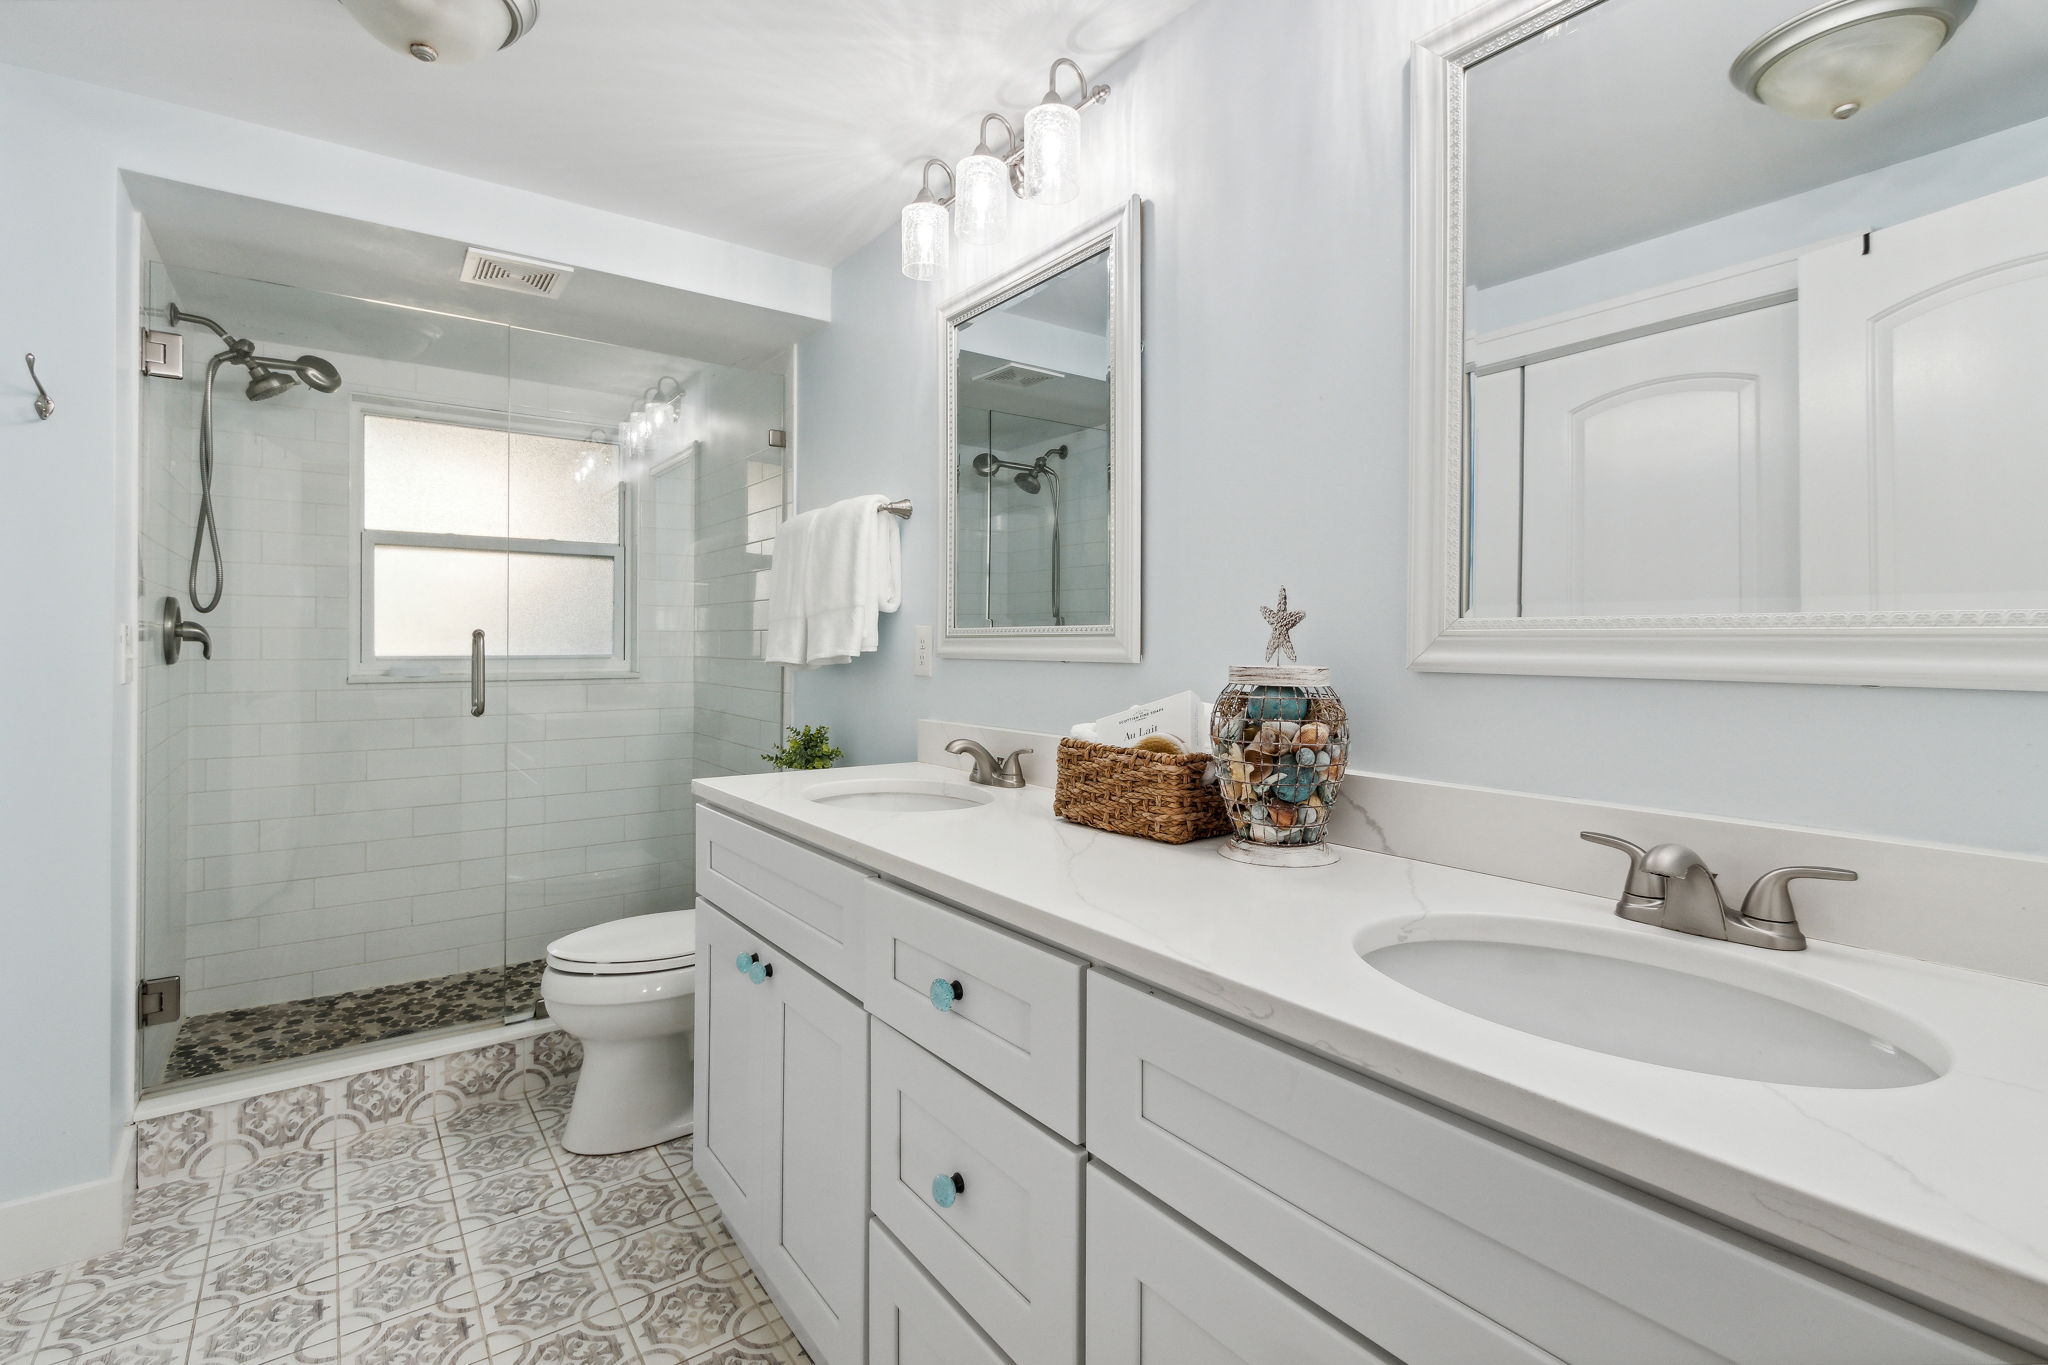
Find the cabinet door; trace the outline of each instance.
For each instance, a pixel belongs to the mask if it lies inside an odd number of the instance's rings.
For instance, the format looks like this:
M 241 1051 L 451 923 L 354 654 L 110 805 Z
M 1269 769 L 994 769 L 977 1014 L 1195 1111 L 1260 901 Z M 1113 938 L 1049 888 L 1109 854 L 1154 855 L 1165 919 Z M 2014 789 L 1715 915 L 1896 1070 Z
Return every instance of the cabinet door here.
M 1007 1359 L 878 1222 L 870 1222 L 869 1365 L 1010 1365 Z
M 765 1286 L 823 1365 L 855 1365 L 863 1359 L 865 1327 L 868 1072 L 866 1018 L 860 1008 L 769 942 L 700 901 L 696 1053 L 697 1170 Z M 759 962 L 761 980 L 738 966 L 741 957 Z
M 697 906 L 698 962 L 695 1004 L 695 1167 L 732 1230 L 745 1242 L 756 1245 L 767 1237 L 771 1142 L 772 1055 L 767 1046 L 768 997 L 735 964 L 741 954 L 768 954 L 771 946 L 700 899 Z
M 1091 1365 L 1262 1365 L 1283 1361 L 1291 1365 L 1399 1365 L 1395 1360 L 1352 1337 L 1155 1206 L 1096 1165 L 1088 1173 L 1086 1361 Z
M 759 988 L 768 1005 L 765 1037 L 773 1083 L 769 1093 L 767 1123 L 771 1143 L 768 1230 L 747 1245 L 758 1274 L 770 1288 L 783 1311 L 825 1365 L 858 1365 L 865 1349 L 868 1050 L 866 1016 L 859 1006 L 797 963 L 771 951 L 762 953 L 774 972 Z

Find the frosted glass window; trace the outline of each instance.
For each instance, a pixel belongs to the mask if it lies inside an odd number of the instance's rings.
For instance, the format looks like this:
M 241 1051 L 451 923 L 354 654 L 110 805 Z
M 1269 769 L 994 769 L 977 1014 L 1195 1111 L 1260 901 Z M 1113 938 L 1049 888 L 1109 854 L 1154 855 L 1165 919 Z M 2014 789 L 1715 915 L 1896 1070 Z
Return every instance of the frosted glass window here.
M 620 532 L 616 450 L 611 444 L 372 414 L 364 417 L 364 525 L 373 529 L 585 542 L 616 542 Z
M 501 431 L 371 414 L 363 418 L 363 460 L 364 526 L 374 529 L 501 537 L 508 534 L 509 478 L 508 435 Z
M 612 542 L 620 539 L 618 481 L 614 447 L 607 443 L 590 443 L 515 432 L 509 442 L 509 535 L 520 538 L 588 542 Z
M 374 554 L 374 654 L 381 658 L 468 656 L 472 630 L 485 629 L 489 652 L 520 657 L 610 657 L 613 652 L 616 561 L 608 557 L 520 553 L 453 548 L 377 545 Z
M 382 672 L 392 660 L 467 658 L 473 630 L 485 630 L 487 652 L 494 658 L 589 661 L 601 669 L 623 667 L 624 523 L 616 449 L 609 443 L 465 425 L 424 417 L 367 413 L 361 418 L 365 620 L 362 660 Z

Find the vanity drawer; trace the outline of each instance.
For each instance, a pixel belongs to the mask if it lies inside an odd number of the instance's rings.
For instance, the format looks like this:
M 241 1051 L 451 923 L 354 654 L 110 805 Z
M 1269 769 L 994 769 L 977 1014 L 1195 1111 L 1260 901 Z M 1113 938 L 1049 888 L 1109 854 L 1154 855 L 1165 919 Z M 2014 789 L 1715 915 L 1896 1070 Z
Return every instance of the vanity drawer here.
M 699 805 L 696 820 L 696 887 L 699 894 L 751 929 L 771 939 L 818 974 L 858 998 L 859 992 L 863 889 L 874 876 L 807 847 L 734 818 L 709 806 Z
M 880 1224 L 870 1219 L 869 1264 L 868 1365 L 1007 1365 L 1011 1364 Z
M 1087 1174 L 1086 1362 L 1090 1365 L 1258 1365 L 1283 1361 L 1290 1365 L 1401 1365 L 1397 1361 L 1342 1331 L 1314 1310 L 1185 1225 L 1097 1164 Z
M 869 1012 L 1068 1139 L 1081 1141 L 1080 1035 L 1084 964 L 901 888 L 876 880 L 867 886 L 866 966 L 861 992 Z M 960 987 L 958 999 L 946 998 L 954 982 Z
M 1082 1153 L 1061 1142 L 878 1020 L 871 1022 L 871 1204 L 874 1214 L 1017 1365 L 1074 1365 L 1079 1346 Z
M 1401 1094 L 1132 987 L 1090 974 L 1088 1081 L 1092 1153 L 1369 1339 L 1410 1363 L 1563 1360 L 1579 1365 L 1939 1365 L 2007 1359 L 1992 1343 L 1905 1305 Z

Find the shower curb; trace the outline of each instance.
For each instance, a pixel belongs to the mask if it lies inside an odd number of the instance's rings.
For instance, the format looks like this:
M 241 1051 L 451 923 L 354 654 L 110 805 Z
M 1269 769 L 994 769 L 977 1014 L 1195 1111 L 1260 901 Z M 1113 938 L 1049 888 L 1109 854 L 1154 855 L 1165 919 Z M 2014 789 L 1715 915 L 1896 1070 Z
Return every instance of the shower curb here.
M 301 1082 L 250 1096 L 143 1117 L 136 1122 L 135 1171 L 137 1189 L 185 1176 L 212 1179 L 286 1151 L 329 1149 L 379 1127 L 447 1118 L 468 1107 L 530 1097 L 576 1077 L 582 1062 L 581 1045 L 559 1028 L 542 1028 L 524 1036 L 474 1045 L 475 1033 L 446 1041 L 471 1044 L 436 1055 L 382 1065 L 323 1080 Z

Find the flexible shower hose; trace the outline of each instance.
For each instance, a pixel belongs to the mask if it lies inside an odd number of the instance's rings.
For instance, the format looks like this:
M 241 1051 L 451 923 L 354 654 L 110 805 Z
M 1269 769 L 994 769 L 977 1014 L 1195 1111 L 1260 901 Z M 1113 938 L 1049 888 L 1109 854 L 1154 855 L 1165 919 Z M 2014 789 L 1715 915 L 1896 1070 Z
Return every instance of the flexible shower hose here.
M 199 448 L 200 500 L 188 575 L 188 596 L 194 612 L 209 613 L 218 605 L 224 590 L 224 564 L 211 496 L 214 454 L 213 449 L 213 396 L 215 377 L 221 364 L 230 355 L 224 352 L 211 358 L 205 371 L 200 419 Z M 214 581 L 211 597 L 202 602 L 198 585 L 202 551 L 210 548 Z

